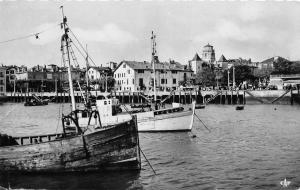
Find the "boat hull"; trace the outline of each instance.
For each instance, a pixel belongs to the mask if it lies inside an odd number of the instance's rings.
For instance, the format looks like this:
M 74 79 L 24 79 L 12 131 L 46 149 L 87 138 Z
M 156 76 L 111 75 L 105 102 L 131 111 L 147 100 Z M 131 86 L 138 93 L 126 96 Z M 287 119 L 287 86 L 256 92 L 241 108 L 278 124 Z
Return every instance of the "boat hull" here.
M 138 119 L 138 128 L 139 132 L 165 132 L 186 131 L 190 131 L 192 130 L 193 120 L 194 114 L 193 116 L 193 111 L 184 111 L 186 112 L 167 113 L 169 114 L 155 115 L 152 119 L 151 117 L 139 118 L 139 115 L 137 115 Z
M 110 128 L 95 131 L 91 133 L 82 135 L 78 135 L 71 137 L 66 137 L 62 139 L 34 144 L 9 146 L 0 147 L 0 171 L 17 172 L 69 172 L 82 171 L 105 170 L 140 170 L 140 156 L 139 143 L 136 120 L 131 120 L 131 121 L 118 124 Z

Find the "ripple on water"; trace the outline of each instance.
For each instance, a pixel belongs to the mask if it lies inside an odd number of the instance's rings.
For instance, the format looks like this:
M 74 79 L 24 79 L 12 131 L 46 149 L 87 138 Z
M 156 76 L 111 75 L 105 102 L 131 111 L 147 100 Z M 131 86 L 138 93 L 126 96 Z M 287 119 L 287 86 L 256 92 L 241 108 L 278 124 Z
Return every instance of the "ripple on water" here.
M 237 113 L 233 106 L 208 105 L 204 110 L 197 110 L 197 114 L 211 131 L 207 131 L 201 122 L 195 119 L 193 133 L 198 136 L 192 139 L 189 133 L 139 133 L 141 147 L 157 174 L 155 175 L 144 158 L 142 158 L 142 169 L 139 173 L 121 172 L 76 176 L 63 176 L 59 177 L 47 176 L 31 177 L 31 176 L 0 178 L 0 186 L 7 186 L 9 181 L 13 188 L 50 189 L 196 189 L 231 189 L 280 189 L 280 181 L 286 178 L 292 181 L 291 188 L 300 187 L 300 158 L 299 154 L 300 134 L 300 123 L 297 119 L 300 112 L 300 107 L 278 105 L 276 112 L 273 105 L 248 105 L 244 111 Z M 42 108 L 28 109 L 21 104 L 4 104 L 0 109 L 0 131 L 16 135 L 26 135 L 34 133 L 53 133 L 60 129 L 58 122 L 58 104 L 51 104 Z M 68 110 L 69 106 L 65 105 L 63 109 Z

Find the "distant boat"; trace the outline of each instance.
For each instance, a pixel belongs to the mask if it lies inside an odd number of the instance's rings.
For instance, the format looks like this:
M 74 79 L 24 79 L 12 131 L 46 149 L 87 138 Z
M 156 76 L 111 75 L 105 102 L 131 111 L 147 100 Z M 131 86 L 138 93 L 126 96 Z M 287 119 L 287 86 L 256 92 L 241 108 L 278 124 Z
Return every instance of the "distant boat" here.
M 31 98 L 24 103 L 24 106 L 39 106 L 48 105 L 48 100 L 44 100 L 40 98 L 34 94 L 32 94 L 32 98 Z
M 201 104 L 200 105 L 196 105 L 195 108 L 196 109 L 204 109 L 205 107 L 205 105 Z
M 237 105 L 236 108 L 236 110 L 244 110 L 244 105 Z

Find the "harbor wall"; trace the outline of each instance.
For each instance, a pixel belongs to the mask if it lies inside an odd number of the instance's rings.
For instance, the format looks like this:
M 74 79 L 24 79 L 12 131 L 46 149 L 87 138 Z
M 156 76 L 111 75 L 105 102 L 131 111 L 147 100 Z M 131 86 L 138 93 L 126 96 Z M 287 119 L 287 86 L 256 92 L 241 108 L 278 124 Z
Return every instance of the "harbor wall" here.
M 164 100 L 164 104 L 170 104 L 174 102 L 179 102 L 183 104 L 190 104 L 194 99 L 199 104 L 205 103 L 216 104 L 261 104 L 291 104 L 300 102 L 299 93 L 298 91 L 273 90 L 257 91 L 216 91 L 213 90 L 209 91 L 175 91 L 171 93 L 169 92 L 157 92 L 157 100 Z M 90 93 L 98 99 L 102 99 L 105 97 L 115 97 L 119 99 L 120 103 L 129 104 L 148 103 L 146 102 L 153 100 L 153 93 L 146 94 L 143 92 L 119 92 L 105 93 L 98 91 L 94 91 Z M 59 93 L 51 92 L 49 93 L 35 94 L 39 96 L 42 95 L 43 99 L 47 99 L 51 102 L 62 103 L 66 103 L 71 101 L 70 94 L 66 92 Z M 33 93 L 7 93 L 5 100 L 9 102 L 25 102 L 33 97 Z M 84 102 L 81 92 L 75 91 L 75 98 L 76 102 Z

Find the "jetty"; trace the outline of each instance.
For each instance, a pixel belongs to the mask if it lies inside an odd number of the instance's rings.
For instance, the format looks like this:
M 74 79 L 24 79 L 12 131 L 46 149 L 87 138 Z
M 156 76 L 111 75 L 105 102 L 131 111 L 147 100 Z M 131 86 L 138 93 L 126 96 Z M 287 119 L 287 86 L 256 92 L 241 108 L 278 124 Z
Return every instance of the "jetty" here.
M 191 104 L 193 100 L 196 100 L 197 104 L 224 104 L 228 105 L 243 104 L 274 104 L 278 103 L 283 104 L 289 104 L 300 103 L 300 94 L 299 90 L 227 90 L 214 90 L 206 91 L 200 90 L 202 91 L 173 91 L 169 92 L 165 91 L 157 91 L 157 99 L 162 101 L 165 104 L 170 104 L 174 102 L 178 102 L 182 104 Z M 137 104 L 148 103 L 153 101 L 153 92 L 147 92 L 139 91 L 135 92 L 127 91 L 116 91 L 106 92 L 96 91 L 92 91 L 89 93 L 97 99 L 103 99 L 107 97 L 114 97 L 118 99 L 122 104 Z M 59 103 L 67 103 L 71 101 L 70 93 L 66 92 L 43 92 L 41 98 L 50 100 L 48 102 Z M 23 93 L 19 92 L 14 93 L 12 92 L 6 92 L 6 102 L 25 102 L 33 97 L 38 93 L 30 92 Z M 75 101 L 79 103 L 79 102 L 83 102 L 82 92 L 78 91 L 74 92 Z

